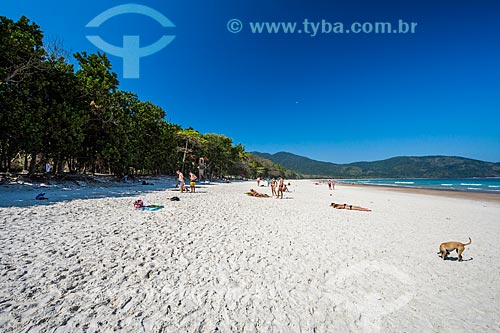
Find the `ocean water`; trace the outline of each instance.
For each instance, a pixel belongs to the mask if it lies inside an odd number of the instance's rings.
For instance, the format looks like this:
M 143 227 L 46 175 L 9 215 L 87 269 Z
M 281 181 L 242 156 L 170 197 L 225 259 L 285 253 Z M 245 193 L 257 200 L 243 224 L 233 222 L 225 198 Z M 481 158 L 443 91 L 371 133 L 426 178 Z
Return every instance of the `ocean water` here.
M 408 188 L 420 188 L 463 191 L 486 192 L 500 194 L 500 178 L 465 178 L 461 179 L 351 179 L 338 180 L 339 183 L 347 183 L 371 185 L 388 186 Z

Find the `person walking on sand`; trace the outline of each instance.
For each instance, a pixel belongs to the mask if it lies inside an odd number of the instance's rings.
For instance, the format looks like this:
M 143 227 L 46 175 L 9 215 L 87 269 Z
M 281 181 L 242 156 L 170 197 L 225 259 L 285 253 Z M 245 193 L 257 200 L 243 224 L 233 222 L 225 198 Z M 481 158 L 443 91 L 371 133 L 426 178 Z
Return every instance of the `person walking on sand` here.
M 184 177 L 181 171 L 179 170 L 176 171 L 176 172 L 178 176 L 178 184 L 181 194 L 185 189 L 187 192 L 185 185 Z
M 257 186 L 260 187 L 260 183 L 261 179 L 260 177 L 257 177 L 256 182 L 257 180 Z
M 284 181 L 283 177 L 279 176 L 278 184 L 277 197 L 282 199 L 283 197 L 284 185 Z M 280 196 L 281 194 L 281 198 Z
M 331 181 L 332 189 L 333 191 L 335 188 L 335 180 L 333 180 Z
M 332 183 L 330 179 L 328 181 L 328 187 L 330 191 L 332 188 Z
M 190 172 L 189 175 L 190 181 L 190 185 L 191 193 L 195 193 L 195 188 L 197 176 L 194 173 Z
M 277 195 L 276 191 L 276 187 L 277 183 L 276 179 L 273 177 L 271 180 L 270 186 L 271 185 L 272 196 Z

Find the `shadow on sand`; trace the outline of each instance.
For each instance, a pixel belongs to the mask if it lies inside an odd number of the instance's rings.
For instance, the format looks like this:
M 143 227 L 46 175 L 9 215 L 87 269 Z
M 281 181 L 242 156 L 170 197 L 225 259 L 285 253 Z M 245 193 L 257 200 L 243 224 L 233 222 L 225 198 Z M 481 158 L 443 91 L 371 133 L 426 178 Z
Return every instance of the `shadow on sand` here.
M 458 257 L 448 257 L 444 260 L 451 261 L 458 261 Z M 464 261 L 462 262 L 469 261 L 473 260 L 472 256 L 471 258 L 461 260 Z
M 7 183 L 0 185 L 0 208 L 13 207 L 26 207 L 42 205 L 49 205 L 65 201 L 114 197 L 119 197 L 138 196 L 153 192 L 170 191 L 178 191 L 176 178 L 168 176 L 156 177 L 142 177 L 141 179 L 125 181 L 118 181 L 114 178 L 95 176 L 68 180 L 67 178 L 63 180 L 47 179 L 33 179 Z M 223 181 L 199 182 L 196 186 L 197 191 L 204 192 L 203 189 L 213 185 L 224 183 Z M 44 192 L 46 200 L 35 200 L 36 196 Z

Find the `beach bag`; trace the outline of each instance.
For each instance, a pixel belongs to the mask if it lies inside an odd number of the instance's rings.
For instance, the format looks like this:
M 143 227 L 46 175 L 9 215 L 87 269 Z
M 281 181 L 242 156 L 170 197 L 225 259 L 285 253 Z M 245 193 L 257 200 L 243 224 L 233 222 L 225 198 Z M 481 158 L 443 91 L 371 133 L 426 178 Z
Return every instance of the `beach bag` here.
M 143 201 L 141 200 L 136 200 L 134 203 L 134 208 L 139 209 L 143 207 L 144 205 Z

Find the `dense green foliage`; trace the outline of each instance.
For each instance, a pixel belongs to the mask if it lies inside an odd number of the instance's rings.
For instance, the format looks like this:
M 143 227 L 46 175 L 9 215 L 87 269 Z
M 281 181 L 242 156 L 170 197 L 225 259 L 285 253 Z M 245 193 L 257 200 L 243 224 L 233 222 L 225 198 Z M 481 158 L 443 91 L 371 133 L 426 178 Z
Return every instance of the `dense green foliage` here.
M 461 157 L 433 156 L 415 157 L 396 157 L 380 161 L 368 162 L 359 162 L 347 164 L 337 164 L 333 163 L 316 161 L 308 158 L 284 152 L 280 152 L 272 155 L 263 153 L 253 152 L 252 154 L 269 160 L 308 177 L 319 178 L 327 177 L 348 179 L 363 178 L 457 178 L 480 177 L 500 177 L 500 163 L 485 162 Z
M 245 163 L 241 167 L 249 178 L 255 178 L 259 176 L 270 177 L 276 177 L 281 176 L 287 179 L 299 179 L 304 177 L 300 173 L 292 171 L 276 163 L 273 163 L 270 159 L 262 158 L 257 156 L 252 153 L 248 153 L 245 159 Z
M 205 175 L 210 178 L 231 175 L 250 174 L 255 175 L 278 167 L 258 169 L 262 163 L 251 166 L 247 163 L 248 155 L 240 144 L 233 145 L 232 139 L 219 134 L 202 134 L 191 128 L 183 130 L 180 126 L 165 121 L 165 111 L 152 103 L 142 101 L 133 93 L 119 90 L 119 83 L 106 54 L 75 53 L 74 57 L 78 63 L 77 72 L 65 56 L 59 55 L 43 42 L 43 34 L 39 26 L 23 17 L 17 22 L 0 16 L 0 171 L 20 171 L 26 168 L 30 174 L 43 171 L 46 162 L 53 166 L 52 172 L 132 174 L 136 173 L 173 174 L 178 168 L 184 172 L 197 171 L 199 158 L 203 157 L 205 162 Z

